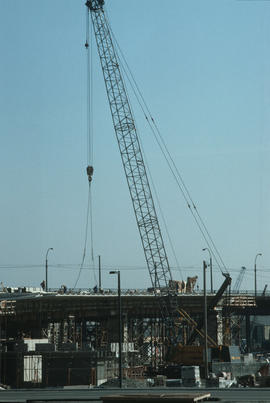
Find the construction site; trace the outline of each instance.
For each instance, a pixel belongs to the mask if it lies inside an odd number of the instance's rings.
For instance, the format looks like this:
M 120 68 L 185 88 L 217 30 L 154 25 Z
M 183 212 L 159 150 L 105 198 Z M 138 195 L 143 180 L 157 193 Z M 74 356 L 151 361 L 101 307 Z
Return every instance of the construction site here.
M 162 295 L 149 290 L 121 290 L 121 329 L 119 329 L 119 295 L 115 292 L 107 290 L 77 293 L 71 290 L 59 292 L 33 291 L 19 289 L 1 293 L 1 384 L 16 388 L 29 387 L 42 387 L 72 385 L 90 385 L 97 386 L 109 381 L 118 380 L 119 366 L 119 345 L 121 349 L 122 379 L 144 383 L 146 378 L 159 379 L 162 375 L 169 379 L 180 379 L 181 366 L 199 366 L 204 379 L 205 367 L 204 347 L 205 343 L 205 328 L 203 322 L 204 295 L 195 293 L 193 289 L 188 292 L 176 292 L 173 297 L 176 308 L 172 318 L 161 316 L 161 305 L 172 295 L 168 290 Z M 243 357 L 260 346 L 260 350 L 269 351 L 269 326 L 253 328 L 253 317 L 269 315 L 269 296 L 263 295 L 255 296 L 229 292 L 230 279 L 226 277 L 219 291 L 214 294 L 207 293 L 207 322 L 208 371 L 213 372 L 224 371 L 233 372 L 235 376 L 242 376 L 259 369 L 263 363 L 254 361 L 243 363 Z M 242 347 L 241 354 L 239 346 L 246 339 L 246 345 Z M 173 318 L 174 330 L 171 325 Z
M 197 287 L 198 276 L 188 277 L 186 281 L 175 280 L 169 263 L 147 171 L 124 78 L 123 70 L 114 36 L 105 14 L 103 0 L 89 0 L 85 2 L 87 14 L 86 40 L 84 45 L 87 55 L 87 76 L 91 75 L 89 57 L 89 23 L 95 38 L 114 129 L 146 264 L 151 286 L 146 289 L 123 289 L 121 285 L 120 270 L 110 271 L 118 278 L 118 288 L 114 290 L 101 287 L 101 281 L 94 288 L 76 289 L 79 275 L 74 288 L 61 287 L 58 291 L 48 287 L 48 250 L 46 256 L 46 277 L 39 288 L 14 288 L 2 286 L 0 293 L 0 384 L 6 388 L 41 388 L 86 385 L 93 387 L 117 386 L 122 387 L 178 386 L 199 387 L 203 385 L 222 387 L 239 386 L 270 386 L 269 360 L 270 344 L 270 298 L 266 285 L 263 291 L 257 288 L 256 260 L 262 253 L 257 254 L 255 260 L 255 287 L 253 292 L 241 292 L 241 285 L 247 268 L 242 267 L 234 284 L 230 274 L 178 171 L 165 146 L 163 151 L 181 192 L 207 247 L 202 250 L 209 252 L 209 260 L 202 261 L 203 287 Z M 94 176 L 94 167 L 90 158 L 86 169 L 87 185 L 89 185 L 88 214 L 91 203 L 91 188 Z M 220 272 L 217 289 L 213 289 L 212 276 L 213 262 Z M 146 110 L 145 117 L 152 130 L 159 134 L 155 121 Z M 211 278 L 211 290 L 206 286 L 206 273 L 210 270 Z M 91 109 L 89 89 L 87 110 Z M 91 127 L 91 116 L 89 112 L 87 126 Z M 81 267 L 84 263 L 85 248 Z

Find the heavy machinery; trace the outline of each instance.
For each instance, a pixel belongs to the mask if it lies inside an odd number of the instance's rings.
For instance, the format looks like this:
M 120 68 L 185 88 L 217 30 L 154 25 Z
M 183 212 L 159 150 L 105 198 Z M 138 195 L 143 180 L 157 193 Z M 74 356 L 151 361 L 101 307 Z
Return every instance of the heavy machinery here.
M 115 132 L 126 177 L 136 219 L 147 265 L 149 272 L 152 286 L 155 290 L 160 289 L 161 293 L 158 297 L 163 318 L 168 322 L 169 327 L 173 328 L 172 318 L 173 304 L 173 292 L 170 292 L 169 281 L 172 280 L 172 276 L 164 244 L 147 174 L 134 120 L 122 74 L 120 69 L 119 62 L 114 46 L 109 26 L 107 22 L 103 8 L 104 0 L 87 0 L 86 5 L 90 11 L 93 26 L 104 79 Z
M 244 319 L 244 315 L 239 315 L 241 316 L 230 316 L 230 333 L 232 341 L 240 343 L 241 337 L 241 323 L 242 323 Z M 232 294 L 238 294 L 244 277 L 246 272 L 246 267 L 242 266 L 238 276 L 235 282 L 234 286 L 232 290 Z
M 246 272 L 246 267 L 242 266 L 241 269 L 241 270 L 237 278 L 233 288 L 232 291 L 234 293 L 238 293 L 243 280 L 244 276 Z
M 214 297 L 212 298 L 207 306 L 207 310 L 209 314 L 215 307 L 216 307 L 222 296 L 228 287 L 231 283 L 231 278 L 228 274 L 224 274 L 225 278 L 225 279 L 221 286 Z M 200 331 L 203 325 L 203 318 L 201 318 L 197 323 L 196 327 L 193 331 L 188 340 L 187 344 L 192 344 L 195 340 L 199 329 Z
M 177 335 L 175 323 L 175 319 L 179 314 L 177 304 L 176 292 L 174 288 L 169 286 L 172 281 L 172 276 L 151 191 L 133 115 L 122 74 L 117 54 L 114 45 L 110 28 L 103 8 L 105 0 L 89 0 L 85 2 L 90 14 L 93 26 L 107 94 L 114 128 L 127 181 L 140 236 L 152 286 L 159 302 L 162 316 L 169 330 L 169 337 L 173 344 L 177 344 Z M 231 280 L 228 274 L 226 279 L 208 307 L 208 311 L 215 307 Z M 192 344 L 198 331 L 201 332 L 202 320 L 196 326 L 193 322 L 192 326 L 199 328 L 190 335 L 189 343 Z M 85 47 L 89 46 L 86 41 Z

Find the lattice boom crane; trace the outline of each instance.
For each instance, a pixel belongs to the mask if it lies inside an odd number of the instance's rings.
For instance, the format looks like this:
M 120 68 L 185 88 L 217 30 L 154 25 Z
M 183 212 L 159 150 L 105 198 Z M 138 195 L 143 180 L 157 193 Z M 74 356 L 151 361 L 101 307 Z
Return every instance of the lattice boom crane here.
M 128 185 L 143 248 L 153 288 L 167 288 L 172 277 L 164 244 L 149 183 L 147 174 L 131 108 L 129 102 L 125 85 L 119 64 L 118 57 L 115 50 L 110 29 L 105 16 L 103 8 L 104 0 L 90 0 L 85 3 L 90 12 L 106 88 L 110 108 L 115 132 Z

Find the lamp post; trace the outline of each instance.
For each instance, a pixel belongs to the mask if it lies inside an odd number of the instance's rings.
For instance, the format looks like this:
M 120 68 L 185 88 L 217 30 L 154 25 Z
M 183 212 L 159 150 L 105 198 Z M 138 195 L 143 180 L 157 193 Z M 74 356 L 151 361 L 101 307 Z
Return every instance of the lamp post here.
M 206 283 L 206 274 L 207 264 L 204 260 L 203 262 L 203 276 L 204 296 L 204 326 L 205 342 L 204 346 L 205 360 L 205 379 L 207 380 L 209 376 L 208 369 L 208 337 L 207 318 L 207 302 Z
M 213 293 L 213 281 L 212 266 L 212 256 L 210 250 L 207 248 L 203 248 L 202 251 L 206 251 L 207 250 L 209 254 L 210 262 L 210 273 L 211 289 L 211 293 Z
M 262 256 L 262 253 L 258 253 L 255 257 L 254 268 L 254 282 L 255 298 L 257 295 L 257 271 L 256 264 L 257 258 L 258 256 Z
M 50 250 L 53 250 L 53 248 L 48 248 L 46 255 L 45 273 L 45 290 L 47 293 L 48 289 L 48 254 Z
M 99 293 L 101 293 L 101 288 L 102 290 L 101 285 L 101 257 L 99 254 L 98 258 L 99 266 Z
M 122 388 L 122 316 L 121 297 L 121 288 L 120 275 L 120 271 L 118 270 L 114 271 L 111 271 L 108 273 L 113 274 L 117 274 L 118 278 L 118 312 L 119 332 L 119 338 L 118 342 L 119 346 L 119 388 Z

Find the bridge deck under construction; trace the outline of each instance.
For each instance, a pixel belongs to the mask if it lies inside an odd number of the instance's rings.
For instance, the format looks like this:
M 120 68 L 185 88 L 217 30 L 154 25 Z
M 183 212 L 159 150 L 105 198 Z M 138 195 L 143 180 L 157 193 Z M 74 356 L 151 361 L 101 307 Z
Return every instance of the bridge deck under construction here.
M 5 363 L 13 368 L 12 360 L 20 358 L 21 366 L 24 360 L 32 361 L 42 357 L 42 361 L 49 372 L 52 363 L 61 360 L 81 359 L 79 354 L 85 354 L 85 361 L 98 360 L 101 356 L 104 362 L 116 363 L 119 344 L 119 297 L 116 292 L 90 293 L 69 291 L 65 293 L 27 292 L 0 292 L 0 333 Z M 166 320 L 161 314 L 157 296 L 152 293 L 130 290 L 121 296 L 122 341 L 125 369 L 142 376 L 146 366 L 156 367 L 164 364 L 170 335 Z M 208 311 L 208 339 L 216 345 L 231 344 L 225 337 L 227 337 L 228 322 L 235 333 L 235 343 L 240 340 L 241 321 L 246 324 L 246 331 L 250 333 L 250 315 L 270 315 L 270 296 L 255 297 L 249 294 L 225 294 L 219 301 L 216 307 Z M 197 337 L 192 346 L 198 349 L 184 358 L 192 364 L 195 352 L 201 357 L 201 346 L 204 335 L 197 327 L 203 316 L 204 296 L 198 293 L 178 294 L 177 301 L 179 308 L 175 323 L 181 345 L 188 345 L 192 335 L 196 332 Z M 54 375 L 43 379 L 45 385 L 54 385 Z M 215 298 L 215 294 L 207 294 L 208 305 Z M 31 344 L 35 345 L 34 350 L 29 349 Z M 106 371 L 115 371 L 113 366 Z M 14 375 L 12 379 L 22 378 Z M 247 334 L 246 338 L 249 343 L 250 338 Z M 237 316 L 239 320 L 233 320 Z
M 0 316 L 14 315 L 19 319 L 26 319 L 38 315 L 49 314 L 51 318 L 56 319 L 64 318 L 67 314 L 94 319 L 115 315 L 117 308 L 118 300 L 118 296 L 114 294 L 69 294 L 47 293 L 0 293 Z M 160 311 L 158 301 L 158 297 L 150 293 L 146 293 L 138 294 L 130 292 L 130 295 L 121 295 L 123 314 L 134 317 L 146 317 L 150 318 L 159 317 Z M 221 309 L 230 305 L 231 311 L 237 313 L 252 312 L 258 315 L 266 315 L 270 314 L 270 296 L 259 297 L 253 298 L 255 296 L 238 294 L 239 295 L 231 295 L 229 300 L 225 295 L 216 308 Z M 179 307 L 192 314 L 198 314 L 202 313 L 203 301 L 203 294 L 184 294 L 177 297 Z M 210 294 L 206 297 L 209 304 L 215 296 Z

